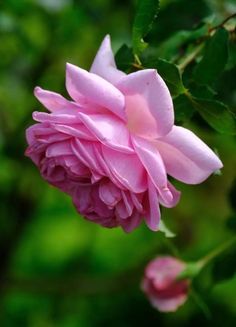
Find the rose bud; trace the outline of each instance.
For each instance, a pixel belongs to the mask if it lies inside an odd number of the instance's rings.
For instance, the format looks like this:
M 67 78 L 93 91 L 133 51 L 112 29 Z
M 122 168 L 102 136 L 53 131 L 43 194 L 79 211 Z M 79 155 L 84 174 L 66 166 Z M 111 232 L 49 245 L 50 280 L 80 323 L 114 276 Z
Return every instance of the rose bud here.
M 184 271 L 186 267 L 185 263 L 173 257 L 169 256 L 164 256 L 162 257 L 158 257 L 151 261 L 146 267 L 144 277 L 141 284 L 141 288 L 145 293 L 153 306 L 160 311 L 164 312 L 168 312 L 175 311 L 187 300 L 190 281 L 189 279 L 178 279 L 179 274 Z

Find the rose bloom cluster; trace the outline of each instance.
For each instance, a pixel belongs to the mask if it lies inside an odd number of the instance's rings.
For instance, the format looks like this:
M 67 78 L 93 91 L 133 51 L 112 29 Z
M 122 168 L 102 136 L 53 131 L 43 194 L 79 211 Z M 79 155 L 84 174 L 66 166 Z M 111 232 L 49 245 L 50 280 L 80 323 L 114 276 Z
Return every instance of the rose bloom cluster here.
M 174 113 L 172 100 L 167 86 L 155 69 L 146 69 L 128 74 L 117 69 L 111 47 L 109 36 L 106 36 L 100 47 L 89 72 L 70 64 L 66 68 L 66 88 L 72 100 L 68 100 L 59 94 L 36 87 L 35 96 L 50 112 L 33 112 L 33 118 L 37 123 L 26 130 L 28 146 L 26 153 L 38 167 L 43 178 L 49 183 L 70 195 L 78 212 L 89 220 L 109 228 L 120 226 L 127 232 L 132 231 L 144 220 L 149 228 L 154 231 L 158 230 L 160 219 L 160 205 L 167 207 L 175 207 L 181 195 L 168 180 L 167 175 L 188 184 L 201 183 L 213 172 L 221 168 L 222 163 L 212 150 L 193 133 L 185 128 L 174 125 Z

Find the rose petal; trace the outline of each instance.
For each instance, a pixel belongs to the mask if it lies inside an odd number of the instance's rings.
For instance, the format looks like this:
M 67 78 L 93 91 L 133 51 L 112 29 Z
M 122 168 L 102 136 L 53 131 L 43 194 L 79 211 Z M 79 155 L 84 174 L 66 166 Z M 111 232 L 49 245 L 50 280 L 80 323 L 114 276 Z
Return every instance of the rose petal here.
M 99 141 L 108 146 L 116 150 L 127 153 L 134 153 L 130 140 L 130 136 L 128 131 L 126 127 L 122 121 L 114 116 L 110 115 L 87 115 L 80 113 L 81 120 L 90 131 L 92 133 L 97 137 Z
M 172 201 L 167 201 L 163 198 L 161 194 L 159 194 L 159 200 L 160 204 L 168 208 L 171 208 L 176 206 L 180 199 L 181 193 L 182 192 L 178 191 L 168 180 L 167 186 L 172 195 Z
M 128 233 L 129 233 L 135 229 L 141 222 L 141 218 L 140 214 L 134 211 L 131 217 L 130 217 L 126 219 L 122 219 L 122 221 L 120 221 L 120 224 L 124 231 Z
M 181 181 L 190 184 L 197 184 L 203 181 L 211 174 L 222 167 L 222 163 L 213 151 L 192 132 L 182 127 L 174 126 L 170 133 L 156 142 L 158 149 L 162 157 L 168 174 Z
M 106 108 L 125 121 L 125 110 L 124 112 L 125 103 L 124 96 L 120 91 L 107 81 L 99 76 L 82 69 L 71 64 L 67 64 L 66 75 L 66 85 L 68 92 L 72 98 L 80 103 L 80 101 L 85 101 L 93 103 L 105 108 Z
M 45 90 L 37 86 L 34 90 L 34 94 L 39 101 L 50 111 L 55 112 L 59 110 L 70 109 L 79 109 L 79 107 L 76 103 L 69 101 L 59 94 L 51 91 Z
M 147 225 L 151 230 L 156 231 L 159 229 L 160 215 L 160 210 L 159 206 L 158 199 L 157 191 L 154 185 L 151 180 L 149 180 L 148 185 L 148 200 L 149 204 L 148 205 L 148 209 L 146 213 L 144 218 L 146 222 Z
M 112 208 L 113 207 L 121 200 L 121 193 L 119 189 L 112 183 L 109 181 L 102 181 L 99 186 L 99 195 L 101 200 L 110 207 Z
M 72 139 L 71 142 L 71 147 L 73 152 L 76 156 L 85 166 L 101 175 L 103 175 L 103 171 L 97 160 L 96 155 L 94 149 L 93 143 L 88 141 L 84 141 L 82 142 L 78 139 Z
M 39 122 L 51 123 L 68 124 L 73 124 L 80 123 L 80 119 L 78 115 L 78 113 L 68 111 L 67 113 L 50 113 L 52 114 L 41 112 L 36 111 L 34 112 L 33 113 L 33 119 Z
M 132 136 L 132 141 L 137 154 L 139 157 L 153 183 L 158 190 L 161 196 L 167 203 L 172 203 L 173 197 L 167 186 L 167 176 L 164 164 L 155 144 L 153 142 L 140 138 L 136 136 Z
M 174 121 L 174 115 L 172 99 L 168 89 L 164 82 L 154 69 L 146 69 L 144 70 L 132 73 L 124 77 L 117 85 L 118 87 L 126 97 L 126 111 L 128 122 L 128 126 L 131 126 L 133 132 L 143 137 L 150 138 L 166 135 L 172 128 Z
M 146 176 L 144 168 L 139 160 L 136 155 L 129 155 L 119 152 L 113 150 L 103 146 L 102 149 L 103 156 L 106 163 L 115 178 L 125 187 L 132 192 L 136 193 L 140 193 L 145 191 L 147 187 Z
M 108 81 L 113 84 L 116 84 L 120 79 L 126 75 L 126 74 L 121 71 L 117 69 L 113 53 L 111 48 L 111 44 L 110 37 L 108 34 L 104 39 L 98 51 L 91 67 L 90 72 L 91 72 L 100 76 Z

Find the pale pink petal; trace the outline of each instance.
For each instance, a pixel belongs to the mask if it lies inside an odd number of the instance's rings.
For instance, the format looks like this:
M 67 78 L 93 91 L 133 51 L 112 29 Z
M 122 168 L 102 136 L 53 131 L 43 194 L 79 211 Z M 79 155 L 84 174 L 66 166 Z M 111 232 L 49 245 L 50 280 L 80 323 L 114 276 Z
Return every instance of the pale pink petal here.
M 68 135 L 72 137 L 74 137 L 84 140 L 82 139 L 89 141 L 96 141 L 96 140 L 95 136 L 91 134 L 87 128 L 81 123 L 76 123 L 78 124 L 63 125 L 65 124 L 51 124 L 51 127 L 57 131 Z
M 111 44 L 110 37 L 108 34 L 104 39 L 97 53 L 93 63 L 91 67 L 90 72 L 91 72 L 100 76 L 108 81 L 113 84 L 116 84 L 121 78 L 125 76 L 125 73 L 117 69 L 113 53 L 111 48 Z
M 99 76 L 82 69 L 71 64 L 67 64 L 66 75 L 66 85 L 68 92 L 72 98 L 76 101 L 90 102 L 105 108 L 112 112 L 119 117 L 125 120 L 125 100 L 123 95 L 120 91 L 107 81 Z
M 140 161 L 136 155 L 129 154 L 129 155 L 119 152 L 113 150 L 103 146 L 102 149 L 103 156 L 106 163 L 115 178 L 123 185 L 132 192 L 139 193 L 144 192 L 147 188 L 146 174 L 144 169 Z
M 80 141 L 80 140 L 76 138 L 71 140 L 71 147 L 74 154 L 84 165 L 102 176 L 104 172 L 98 162 L 94 149 L 94 146 L 92 142 L 86 141 Z
M 213 151 L 193 133 L 189 130 L 182 127 L 174 126 L 170 133 L 156 142 L 158 149 L 162 157 L 168 174 L 181 181 L 190 184 L 197 184 L 203 181 L 211 174 L 222 167 L 222 163 Z
M 168 208 L 171 208 L 176 206 L 180 199 L 181 193 L 182 192 L 178 191 L 168 180 L 167 186 L 172 195 L 172 201 L 167 201 L 163 198 L 161 194 L 159 194 L 159 200 L 160 204 Z
M 50 113 L 39 112 L 35 111 L 34 113 L 33 111 L 33 119 L 36 121 L 44 123 L 50 123 L 69 124 L 73 124 L 80 123 L 80 119 L 78 115 L 78 113 L 68 111 L 67 113 L 56 113 L 48 114 Z
M 144 218 L 146 222 L 147 225 L 151 230 L 156 231 L 159 229 L 160 215 L 161 217 L 160 210 L 158 200 L 157 190 L 151 180 L 149 180 L 148 187 L 148 208 L 147 213 L 146 213 Z
M 49 111 L 54 112 L 59 110 L 70 109 L 74 109 L 78 110 L 80 108 L 79 107 L 76 103 L 69 101 L 59 94 L 51 91 L 45 90 L 37 86 L 34 90 L 34 94 L 36 97 Z
M 131 198 L 129 194 L 129 192 L 124 192 L 126 191 L 121 190 L 122 197 L 122 201 L 119 202 L 116 207 L 116 212 L 120 218 L 125 219 L 131 216 L 133 211 L 134 206 Z
M 154 307 L 160 311 L 163 312 L 175 312 L 179 307 L 179 306 L 183 305 L 186 301 L 188 297 L 188 294 L 184 293 L 182 294 L 181 294 L 172 298 L 166 298 L 168 299 L 154 297 L 150 297 L 150 300 L 153 306 Z
M 63 156 L 68 155 L 73 155 L 73 152 L 69 142 L 67 141 L 63 141 L 65 142 L 59 142 L 51 144 L 47 147 L 46 153 L 46 157 L 50 158 L 51 157 Z
M 117 86 L 126 97 L 126 110 L 128 121 L 128 125 L 132 126 L 132 131 L 137 134 L 147 138 L 166 135 L 172 128 L 174 121 L 174 115 L 172 99 L 168 89 L 166 85 L 162 79 L 154 69 L 147 69 L 126 75 L 118 84 Z
M 121 199 L 121 192 L 114 184 L 109 181 L 101 181 L 100 185 L 99 186 L 99 196 L 102 201 L 109 207 L 113 208 Z
M 167 185 L 167 176 L 164 164 L 155 144 L 151 141 L 140 138 L 136 136 L 132 136 L 132 141 L 137 154 L 139 157 L 153 183 L 158 190 L 161 196 L 168 203 L 172 203 L 173 197 Z
M 106 161 L 103 156 L 102 152 L 102 148 L 101 146 L 97 144 L 94 148 L 95 155 L 99 165 L 103 171 L 105 176 L 107 176 L 118 188 L 122 189 L 126 188 L 124 186 L 116 177 L 112 172 L 110 168 L 107 164 Z
M 108 146 L 118 151 L 129 153 L 134 153 L 130 140 L 130 136 L 128 131 L 124 123 L 118 118 L 113 115 L 107 114 L 109 115 L 87 115 L 83 113 L 80 113 L 81 120 L 90 131 L 92 133 L 97 137 L 99 141 Z

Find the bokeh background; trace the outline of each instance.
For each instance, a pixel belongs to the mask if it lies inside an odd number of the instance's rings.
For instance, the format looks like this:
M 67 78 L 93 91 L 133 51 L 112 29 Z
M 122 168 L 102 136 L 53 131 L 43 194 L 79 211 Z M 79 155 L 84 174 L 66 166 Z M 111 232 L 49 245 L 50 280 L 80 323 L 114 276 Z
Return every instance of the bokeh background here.
M 175 313 L 163 314 L 153 309 L 140 290 L 140 280 L 146 262 L 158 254 L 176 253 L 176 247 L 184 260 L 196 260 L 229 238 L 233 233 L 224 226 L 228 217 L 233 214 L 228 198 L 236 173 L 236 158 L 235 137 L 218 134 L 199 121 L 186 124 L 213 148 L 217 150 L 224 163 L 224 168 L 221 176 L 213 176 L 201 185 L 191 186 L 175 183 L 182 192 L 181 201 L 175 209 L 162 209 L 162 216 L 166 223 L 177 235 L 171 242 L 167 241 L 162 233 L 151 232 L 143 225 L 129 236 L 119 229 L 108 230 L 84 220 L 75 210 L 69 198 L 43 181 L 36 168 L 24 154 L 26 146 L 24 131 L 32 122 L 31 115 L 35 109 L 43 110 L 32 94 L 35 85 L 64 94 L 65 63 L 69 62 L 88 69 L 104 35 L 108 33 L 112 36 L 112 44 L 115 52 L 124 43 L 131 44 L 131 31 L 135 8 L 135 1 L 109 0 L 6 0 L 0 2 L 0 293 L 0 327 L 45 327 L 144 326 L 222 326 L 228 327 L 235 326 L 236 316 L 236 277 L 218 284 L 212 283 L 211 266 L 207 267 L 195 281 L 195 286 L 201 300 L 191 299 Z M 204 18 L 213 15 L 220 21 L 236 11 L 235 0 L 162 0 L 160 13 L 149 39 L 149 43 L 160 44 L 178 30 L 190 29 Z M 226 71 L 216 83 L 220 98 L 236 110 L 236 97 L 235 84 L 236 68 Z M 211 317 L 205 313 L 209 308 Z

